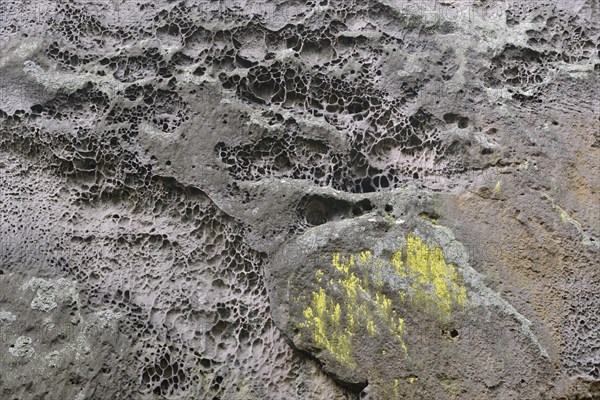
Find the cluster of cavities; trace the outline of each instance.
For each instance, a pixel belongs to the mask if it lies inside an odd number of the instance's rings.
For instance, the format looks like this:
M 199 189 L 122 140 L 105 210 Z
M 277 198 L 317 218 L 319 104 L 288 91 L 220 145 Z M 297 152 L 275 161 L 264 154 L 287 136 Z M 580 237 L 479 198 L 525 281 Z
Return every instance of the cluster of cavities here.
M 285 384 L 279 380 L 291 379 L 288 364 L 292 358 L 291 349 L 280 340 L 270 316 L 267 294 L 262 271 L 265 255 L 254 251 L 244 242 L 245 228 L 225 214 L 200 190 L 183 187 L 173 180 L 153 179 L 147 187 L 139 189 L 127 199 L 133 210 L 144 217 L 167 218 L 186 234 L 178 238 L 155 232 L 112 232 L 90 235 L 85 232 L 75 232 L 69 242 L 70 259 L 56 259 L 52 262 L 66 274 L 78 280 L 85 290 L 92 305 L 99 307 L 110 307 L 124 313 L 132 323 L 131 330 L 144 349 L 135 354 L 131 368 L 138 370 L 140 392 L 165 396 L 196 395 L 211 399 L 233 398 L 243 392 L 260 396 L 268 388 L 273 391 Z M 129 226 L 132 222 L 130 212 L 119 212 L 109 217 L 118 225 Z M 110 261 L 101 255 L 105 248 L 111 248 Z
M 45 52 L 47 58 L 66 71 L 97 75 L 99 79 L 115 79 L 118 84 L 115 93 L 96 83 L 79 91 L 33 107 L 35 116 L 80 122 L 75 137 L 61 138 L 55 131 L 50 136 L 59 136 L 58 142 L 82 142 L 83 155 L 69 149 L 59 152 L 73 170 L 93 171 L 101 164 L 112 164 L 91 153 L 106 146 L 119 153 L 120 142 L 131 141 L 143 123 L 165 133 L 174 133 L 189 117 L 191 105 L 184 102 L 181 96 L 181 76 L 191 74 L 206 80 L 217 79 L 225 90 L 231 90 L 242 100 L 264 110 L 263 114 L 282 125 L 276 135 L 257 132 L 248 144 L 232 147 L 220 142 L 215 149 L 215 155 L 226 163 L 228 172 L 236 179 L 255 180 L 265 177 L 285 177 L 310 180 L 319 185 L 346 191 L 361 193 L 392 189 L 402 184 L 434 175 L 452 175 L 452 153 L 459 150 L 442 140 L 440 133 L 445 124 L 424 108 L 408 111 L 406 106 L 417 99 L 420 89 L 436 76 L 429 74 L 402 83 L 393 95 L 380 88 L 379 82 L 382 77 L 381 60 L 400 50 L 427 45 L 421 41 L 410 43 L 411 29 L 402 40 L 384 33 L 379 41 L 343 33 L 349 28 L 343 18 L 358 18 L 329 11 L 331 19 L 320 29 L 290 23 L 275 31 L 256 20 L 232 25 L 225 29 L 209 25 L 200 18 L 193 20 L 194 9 L 181 5 L 153 14 L 149 8 L 140 11 L 153 16 L 151 25 L 118 28 L 71 4 L 57 10 L 52 30 L 53 38 Z M 273 107 L 281 107 L 300 117 L 322 118 L 341 133 L 347 145 L 343 149 L 304 133 L 294 119 L 271 111 Z M 449 80 L 457 68 L 448 51 L 440 52 L 436 56 L 441 79 Z M 177 51 L 163 52 L 157 44 L 135 47 L 133 36 L 173 44 Z M 115 50 L 107 51 L 103 48 L 114 42 Z M 71 27 L 80 25 L 81 29 L 74 33 Z M 281 58 L 282 53 L 291 53 L 291 57 Z M 89 124 L 99 119 L 103 124 Z
M 529 96 L 518 93 L 513 95 L 514 99 L 524 102 L 542 103 L 542 89 L 548 81 L 549 74 L 557 68 L 556 63 L 575 63 L 588 62 L 598 57 L 600 46 L 600 29 L 579 16 L 569 15 L 566 11 L 558 10 L 555 4 L 541 2 L 534 4 L 516 4 L 510 9 L 506 11 L 506 22 L 509 27 L 513 27 L 523 23 L 531 23 L 531 28 L 526 30 L 527 44 L 523 46 L 507 44 L 499 54 L 492 58 L 490 68 L 486 75 L 486 84 L 491 87 L 507 87 L 532 92 Z

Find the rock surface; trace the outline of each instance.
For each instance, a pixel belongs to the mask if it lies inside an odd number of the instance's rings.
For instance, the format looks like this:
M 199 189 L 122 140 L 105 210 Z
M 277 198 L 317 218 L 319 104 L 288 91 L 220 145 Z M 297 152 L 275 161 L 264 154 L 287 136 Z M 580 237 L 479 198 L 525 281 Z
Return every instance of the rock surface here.
M 600 399 L 600 5 L 597 0 L 508 2 L 496 0 L 450 1 L 286 1 L 4 0 L 0 5 L 0 393 L 2 399 L 570 399 Z

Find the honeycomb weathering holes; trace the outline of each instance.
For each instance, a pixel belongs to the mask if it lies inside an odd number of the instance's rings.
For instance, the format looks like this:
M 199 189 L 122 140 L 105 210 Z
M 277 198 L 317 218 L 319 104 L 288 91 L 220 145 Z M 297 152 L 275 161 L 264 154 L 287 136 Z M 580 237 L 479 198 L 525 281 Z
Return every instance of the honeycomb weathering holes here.
M 299 209 L 299 213 L 301 217 L 308 225 L 312 226 L 321 225 L 329 221 L 344 218 L 354 217 L 362 215 L 370 211 L 374 208 L 370 200 L 364 199 L 354 203 L 343 200 L 317 195 L 308 197 L 300 201 Z

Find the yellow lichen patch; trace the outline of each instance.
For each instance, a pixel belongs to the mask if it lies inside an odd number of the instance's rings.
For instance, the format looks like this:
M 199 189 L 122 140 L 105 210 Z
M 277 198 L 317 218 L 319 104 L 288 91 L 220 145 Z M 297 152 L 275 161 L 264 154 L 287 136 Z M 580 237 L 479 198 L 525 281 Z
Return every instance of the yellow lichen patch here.
M 360 261 L 363 263 L 368 263 L 371 259 L 372 255 L 370 251 L 364 251 L 360 253 Z
M 373 320 L 372 319 L 368 319 L 370 320 L 367 320 L 367 331 L 373 336 L 375 335 L 376 331 L 375 324 Z
M 570 215 L 561 207 L 548 195 L 545 193 L 542 195 L 551 202 L 553 207 L 559 213 L 561 220 L 564 224 L 569 224 L 573 226 L 582 237 L 583 239 L 582 243 L 585 245 L 595 246 L 600 249 L 600 245 L 596 242 L 594 238 L 590 237 L 585 231 L 581 223 L 575 219 Z
M 398 275 L 400 275 L 403 273 L 404 269 L 402 258 L 402 249 L 401 249 L 397 251 L 392 255 L 391 263 L 395 268 Z
M 428 220 L 434 223 L 437 223 L 439 220 L 439 218 L 430 214 L 426 212 L 423 212 L 418 215 L 423 219 Z
M 446 262 L 441 248 L 427 245 L 422 239 L 416 236 L 408 236 L 404 251 L 406 259 L 404 269 L 399 272 L 399 276 L 409 278 L 413 298 L 424 303 L 435 307 L 444 319 L 450 316 L 453 304 L 463 307 L 466 300 L 466 289 L 461 283 L 455 266 Z
M 466 290 L 462 283 L 455 266 L 446 262 L 442 250 L 436 246 L 430 246 L 417 236 L 409 236 L 402 247 L 387 260 L 374 257 L 370 251 L 364 251 L 356 255 L 343 256 L 339 253 L 333 253 L 331 260 L 331 268 L 327 271 L 320 269 L 315 272 L 318 289 L 312 293 L 310 305 L 303 309 L 304 321 L 300 324 L 301 328 L 307 330 L 315 345 L 329 352 L 336 360 L 345 365 L 353 368 L 357 365 L 352 354 L 352 341 L 361 333 L 374 336 L 383 334 L 395 341 L 404 352 L 409 352 L 403 339 L 406 332 L 405 319 L 399 314 L 399 310 L 406 309 L 407 301 L 412 301 L 413 305 L 424 306 L 421 311 L 435 311 L 435 315 L 444 319 L 449 317 L 454 307 L 462 308 L 466 300 Z M 409 290 L 390 297 L 390 292 L 384 293 L 385 286 L 390 278 L 390 274 L 402 279 Z M 322 279 L 328 274 L 329 280 Z
M 347 273 L 344 278 L 338 280 L 339 285 L 345 290 L 346 295 L 346 299 L 349 304 L 357 304 L 359 292 L 364 292 L 364 288 L 362 287 L 362 283 L 360 279 L 353 273 Z
M 342 256 L 338 253 L 334 253 L 332 257 L 332 265 L 339 271 L 347 274 L 349 270 L 354 264 L 354 257 L 350 255 L 349 261 L 346 263 L 342 261 Z
M 336 356 L 339 361 L 347 365 L 352 366 L 354 362 L 351 357 L 350 341 L 347 334 L 342 327 L 342 313 L 340 304 L 333 301 L 333 299 L 329 298 L 323 288 L 320 288 L 318 292 L 313 293 L 311 306 L 304 309 L 303 314 L 305 321 L 301 326 L 303 328 L 309 328 L 312 333 L 312 338 L 316 345 L 327 350 Z
M 570 218 L 568 214 L 562 209 L 559 207 L 558 206 L 559 210 L 561 219 L 564 224 L 568 223 Z
M 324 277 L 324 272 L 321 270 L 317 270 L 316 274 L 317 280 L 320 283 L 322 280 L 323 275 Z

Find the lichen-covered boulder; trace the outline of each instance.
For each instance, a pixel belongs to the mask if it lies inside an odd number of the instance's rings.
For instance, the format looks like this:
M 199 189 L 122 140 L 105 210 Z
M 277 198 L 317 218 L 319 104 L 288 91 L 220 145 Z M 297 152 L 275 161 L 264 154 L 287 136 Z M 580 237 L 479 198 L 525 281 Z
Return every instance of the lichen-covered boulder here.
M 276 253 L 268 275 L 273 314 L 276 322 L 294 345 L 318 358 L 326 370 L 340 382 L 354 389 L 368 386 L 374 398 L 397 398 L 435 393 L 436 399 L 452 398 L 459 395 L 472 398 L 489 394 L 496 390 L 491 383 L 513 377 L 509 385 L 520 385 L 516 379 L 542 384 L 553 365 L 546 347 L 554 345 L 540 332 L 536 332 L 530 321 L 504 298 L 486 286 L 481 276 L 469 265 L 469 256 L 464 246 L 458 242 L 450 230 L 427 219 L 416 217 L 400 220 L 387 216 L 368 215 L 314 227 L 284 246 Z M 495 369 L 482 376 L 480 371 L 488 369 L 493 364 Z M 523 388 L 523 392 L 534 396 L 535 390 Z

